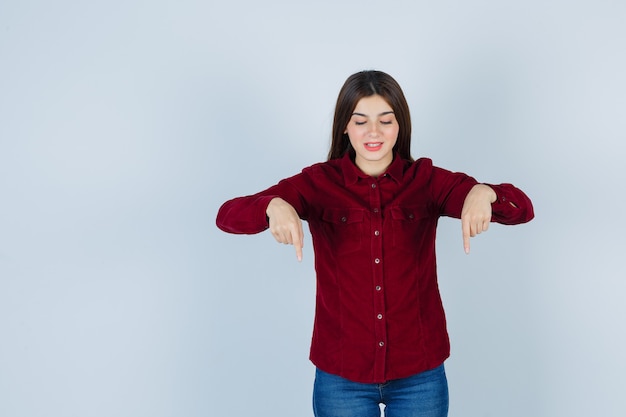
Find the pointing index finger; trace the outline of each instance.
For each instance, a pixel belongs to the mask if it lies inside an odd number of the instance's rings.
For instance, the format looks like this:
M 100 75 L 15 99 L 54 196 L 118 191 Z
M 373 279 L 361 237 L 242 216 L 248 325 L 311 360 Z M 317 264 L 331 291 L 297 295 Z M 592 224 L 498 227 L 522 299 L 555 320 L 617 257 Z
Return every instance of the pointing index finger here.
M 299 262 L 301 262 L 303 257 L 303 250 L 302 252 L 304 235 L 301 221 L 299 221 L 297 233 L 294 240 L 294 244 L 296 251 L 296 255 Z
M 303 245 L 301 241 L 297 241 L 299 242 L 295 242 L 294 244 L 296 251 L 296 255 L 299 262 L 301 262 L 302 261 L 303 253 L 302 249 Z
M 463 244 L 465 253 L 468 254 L 470 253 L 470 224 L 468 220 L 466 219 L 462 219 L 462 226 Z

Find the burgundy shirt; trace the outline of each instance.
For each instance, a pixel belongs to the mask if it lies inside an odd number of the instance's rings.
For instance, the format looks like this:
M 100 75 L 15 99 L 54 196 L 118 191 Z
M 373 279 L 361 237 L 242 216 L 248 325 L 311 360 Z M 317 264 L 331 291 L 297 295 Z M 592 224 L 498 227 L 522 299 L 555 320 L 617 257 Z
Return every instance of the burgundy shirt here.
M 422 158 L 412 163 L 396 157 L 385 173 L 377 178 L 365 175 L 347 155 L 343 158 L 312 165 L 300 173 L 254 195 L 236 198 L 223 204 L 217 215 L 217 226 L 227 232 L 241 234 L 258 233 L 268 228 L 266 208 L 272 198 L 281 197 L 292 205 L 303 220 L 307 220 L 312 236 L 317 276 L 316 308 L 310 359 L 321 370 L 358 382 L 377 383 L 410 376 L 439 366 L 449 355 L 450 349 L 445 317 L 437 282 L 435 247 L 436 226 L 440 216 L 460 217 L 465 197 L 477 181 L 463 173 L 455 173 L 433 166 L 430 159 Z M 509 184 L 491 185 L 497 195 L 497 201 L 492 204 L 492 221 L 507 224 L 516 224 L 530 221 L 534 215 L 531 201 L 522 191 Z

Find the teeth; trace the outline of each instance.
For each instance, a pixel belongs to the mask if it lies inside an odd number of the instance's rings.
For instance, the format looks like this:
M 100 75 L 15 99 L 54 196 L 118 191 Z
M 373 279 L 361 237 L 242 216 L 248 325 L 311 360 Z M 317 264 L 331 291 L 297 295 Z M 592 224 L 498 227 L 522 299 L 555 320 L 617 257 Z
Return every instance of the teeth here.
M 366 146 L 371 147 L 376 147 L 381 145 L 381 143 L 367 143 Z

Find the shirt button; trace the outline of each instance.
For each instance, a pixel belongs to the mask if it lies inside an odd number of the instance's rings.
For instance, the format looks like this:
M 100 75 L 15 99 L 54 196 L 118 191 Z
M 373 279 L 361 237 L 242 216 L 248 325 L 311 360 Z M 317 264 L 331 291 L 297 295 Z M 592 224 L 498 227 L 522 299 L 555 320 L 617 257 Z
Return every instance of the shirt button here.
M 375 287 L 376 291 L 381 291 L 382 287 L 381 289 L 381 286 L 377 286 Z
M 340 220 L 345 223 L 347 221 L 347 217 L 343 216 Z
M 378 208 L 374 208 L 373 211 L 374 213 L 378 213 L 379 211 L 379 209 Z
M 383 317 L 383 315 L 382 314 L 378 314 L 377 317 L 377 319 L 381 320 Z
M 412 213 L 408 215 L 409 220 L 410 219 L 414 219 L 414 213 L 413 215 Z
M 381 263 L 380 262 L 380 259 L 379 258 L 375 258 L 374 262 L 377 264 Z
M 374 183 L 373 182 L 371 186 L 374 190 L 376 188 L 376 184 Z
M 386 344 L 382 341 L 380 341 L 379 344 L 380 347 L 382 347 Z
M 375 232 L 374 230 L 374 235 L 377 236 L 381 235 L 380 234 L 380 233 L 377 229 Z

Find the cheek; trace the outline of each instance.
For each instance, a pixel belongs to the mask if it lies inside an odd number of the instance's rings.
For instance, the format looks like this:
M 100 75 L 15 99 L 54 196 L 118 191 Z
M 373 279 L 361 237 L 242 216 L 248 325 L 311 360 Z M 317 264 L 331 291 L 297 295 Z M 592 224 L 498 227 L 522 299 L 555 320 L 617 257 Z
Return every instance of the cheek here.
M 346 129 L 346 132 L 350 138 L 356 138 L 362 135 L 365 130 L 365 129 L 360 128 L 355 126 L 351 126 Z
M 396 146 L 397 142 L 398 135 L 398 131 L 396 131 L 388 137 L 389 139 L 390 144 L 392 148 Z
M 389 139 L 396 140 L 398 136 L 399 132 L 399 128 L 395 127 L 393 128 L 391 128 L 385 131 L 385 136 Z

